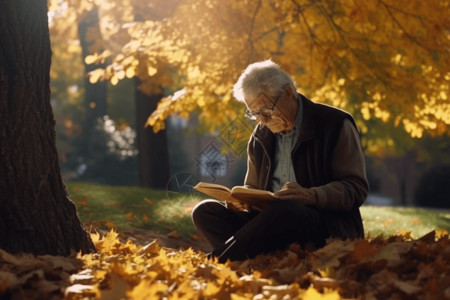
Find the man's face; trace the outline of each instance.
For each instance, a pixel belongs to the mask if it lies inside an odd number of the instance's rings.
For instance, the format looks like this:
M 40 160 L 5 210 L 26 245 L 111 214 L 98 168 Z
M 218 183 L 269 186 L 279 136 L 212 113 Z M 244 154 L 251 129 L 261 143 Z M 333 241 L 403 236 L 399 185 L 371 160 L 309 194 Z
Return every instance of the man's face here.
M 297 100 L 294 98 L 292 93 L 286 92 L 280 94 L 276 99 L 272 99 L 263 93 L 259 94 L 253 101 L 246 101 L 247 106 L 249 111 L 249 115 L 256 117 L 256 119 L 267 127 L 274 133 L 285 132 L 292 130 L 295 120 L 297 112 L 297 105 L 296 107 Z

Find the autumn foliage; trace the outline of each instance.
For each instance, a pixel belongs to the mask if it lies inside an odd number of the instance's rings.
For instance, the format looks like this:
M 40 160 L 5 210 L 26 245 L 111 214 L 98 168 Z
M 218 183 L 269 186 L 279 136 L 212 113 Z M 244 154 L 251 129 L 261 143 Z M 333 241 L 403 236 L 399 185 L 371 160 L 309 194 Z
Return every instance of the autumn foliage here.
M 143 2 L 133 0 L 61 1 L 51 1 L 50 11 L 55 15 L 52 30 L 54 36 L 69 31 L 70 24 L 96 5 L 99 9 L 101 37 L 93 36 L 95 40 L 104 41 L 103 51 L 96 51 L 84 58 L 86 63 L 106 62 L 107 66 L 91 72 L 91 82 L 108 79 L 113 85 L 125 78 L 139 77 L 143 82 L 141 89 L 150 94 L 159 92 L 162 87 L 173 94 L 161 100 L 157 109 L 147 121 L 157 131 L 164 128 L 164 120 L 173 113 L 188 118 L 191 112 L 200 111 L 200 118 L 211 130 L 241 114 L 244 110 L 232 101 L 232 85 L 248 63 L 271 57 L 294 77 L 300 90 L 313 99 L 342 107 L 354 114 L 363 133 L 374 138 L 378 133 L 373 122 L 403 129 L 413 137 L 421 137 L 425 134 L 438 135 L 447 134 L 450 122 L 449 85 L 450 77 L 449 0 L 436 1 L 372 0 L 365 1 L 337 0 L 312 1 L 308 0 L 225 0 L 180 0 Z
M 450 240 L 448 234 L 442 231 L 433 231 L 419 239 L 412 239 L 408 233 L 387 238 L 379 237 L 355 241 L 330 240 L 324 248 L 315 251 L 301 248 L 294 244 L 287 250 L 260 256 L 250 260 L 220 264 L 216 260 L 207 259 L 205 253 L 190 249 L 185 250 L 162 248 L 156 240 L 144 246 L 140 246 L 130 241 L 121 241 L 116 232 L 111 231 L 103 236 L 96 233 L 91 234 L 99 253 L 67 257 L 40 256 L 36 257 L 29 255 L 13 256 L 0 249 L 0 295 L 17 299 L 49 299 L 53 297 L 68 299 L 298 299 L 444 299 L 450 297 Z

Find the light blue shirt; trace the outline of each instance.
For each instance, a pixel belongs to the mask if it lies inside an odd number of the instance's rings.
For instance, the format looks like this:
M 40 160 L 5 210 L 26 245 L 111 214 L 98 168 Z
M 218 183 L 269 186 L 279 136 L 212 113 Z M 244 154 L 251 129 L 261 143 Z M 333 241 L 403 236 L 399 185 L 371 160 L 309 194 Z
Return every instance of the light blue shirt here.
M 294 170 L 292 164 L 291 154 L 296 143 L 300 129 L 302 120 L 303 112 L 303 104 L 301 100 L 297 97 L 299 104 L 298 110 L 296 118 L 293 129 L 287 133 L 278 133 L 274 134 L 276 143 L 275 148 L 274 167 L 274 171 L 271 183 L 272 191 L 277 191 L 287 182 L 296 182 Z

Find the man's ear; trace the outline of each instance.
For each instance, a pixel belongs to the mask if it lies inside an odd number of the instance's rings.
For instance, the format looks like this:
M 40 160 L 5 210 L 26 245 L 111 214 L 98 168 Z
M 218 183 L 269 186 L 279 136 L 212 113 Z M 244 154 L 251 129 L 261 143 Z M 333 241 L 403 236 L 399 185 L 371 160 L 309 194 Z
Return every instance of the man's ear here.
M 284 89 L 287 97 L 290 98 L 292 95 L 293 97 L 294 92 L 294 90 L 293 92 L 291 86 L 287 84 L 287 85 L 284 86 Z

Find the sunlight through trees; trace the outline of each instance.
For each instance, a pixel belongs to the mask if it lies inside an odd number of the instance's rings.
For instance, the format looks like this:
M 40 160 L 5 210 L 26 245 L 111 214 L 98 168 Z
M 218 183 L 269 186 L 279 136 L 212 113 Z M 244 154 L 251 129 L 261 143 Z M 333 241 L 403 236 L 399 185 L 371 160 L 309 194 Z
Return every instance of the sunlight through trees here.
M 170 94 L 181 89 L 185 92 L 176 99 L 170 96 L 163 98 L 147 122 L 156 131 L 164 129 L 164 120 L 173 113 L 188 118 L 191 112 L 198 110 L 205 129 L 212 130 L 242 114 L 243 108 L 232 100 L 231 87 L 241 71 L 249 62 L 271 58 L 294 76 L 300 91 L 315 100 L 338 106 L 353 113 L 363 134 L 375 142 L 367 146 L 374 147 L 381 142 L 386 145 L 396 142 L 391 139 L 377 140 L 377 135 L 389 128 L 403 128 L 411 137 L 420 138 L 425 135 L 439 136 L 449 134 L 450 106 L 448 95 L 450 76 L 450 38 L 449 1 L 417 1 L 372 0 L 361 2 L 345 0 L 334 1 L 290 0 L 228 1 L 214 0 L 202 1 L 188 0 L 154 1 L 144 4 L 134 0 L 74 1 L 54 0 L 50 6 L 54 32 L 67 31 L 80 15 L 98 5 L 102 38 L 107 42 L 104 51 L 93 53 L 84 58 L 86 63 L 106 62 L 107 66 L 90 72 L 90 81 L 109 80 L 113 85 L 125 78 L 139 77 L 142 81 L 141 89 L 148 94 L 165 89 Z

